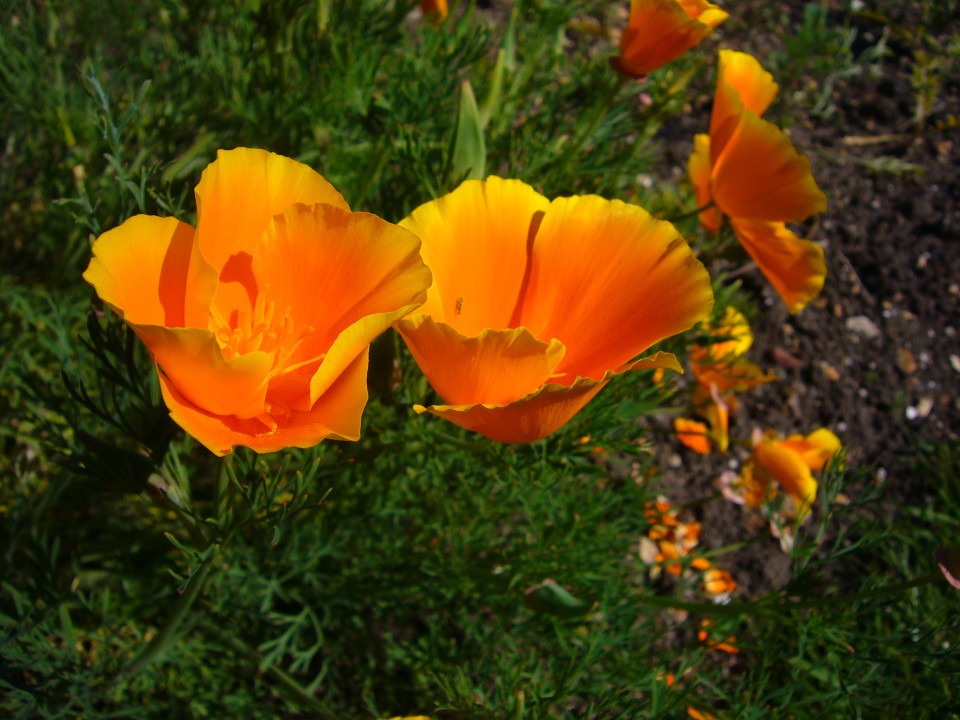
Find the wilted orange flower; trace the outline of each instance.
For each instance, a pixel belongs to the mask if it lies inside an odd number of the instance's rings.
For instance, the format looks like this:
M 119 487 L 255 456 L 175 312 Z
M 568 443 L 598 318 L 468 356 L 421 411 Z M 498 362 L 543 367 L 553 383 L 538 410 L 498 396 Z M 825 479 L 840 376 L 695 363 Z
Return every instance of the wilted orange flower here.
M 619 72 L 632 77 L 642 77 L 671 61 L 706 38 L 714 29 L 728 18 L 729 14 L 707 0 L 631 0 L 630 16 L 620 42 L 620 55 L 612 61 Z
M 729 571 L 715 568 L 710 568 L 704 574 L 704 579 L 703 586 L 706 593 L 720 598 L 727 598 L 736 587 L 737 584 Z
M 197 229 L 173 218 L 138 215 L 100 236 L 93 245 L 93 257 L 84 275 L 103 301 L 123 318 L 147 346 L 156 365 L 164 400 L 174 421 L 213 452 L 224 456 L 236 445 L 246 445 L 261 453 L 290 446 L 309 447 L 326 438 L 358 440 L 361 414 L 367 399 L 368 343 L 423 301 L 431 275 L 419 256 L 416 236 L 371 214 L 351 212 L 340 194 L 314 170 L 293 160 L 261 150 L 241 148 L 222 152 L 205 170 L 196 189 L 198 212 Z
M 441 22 L 448 16 L 448 4 L 447 0 L 420 0 L 420 10 L 425 17 L 433 16 L 435 22 Z
M 692 399 L 695 411 L 706 420 L 706 424 L 679 417 L 673 422 L 678 438 L 688 447 L 702 454 L 709 452 L 711 442 L 715 443 L 721 452 L 726 451 L 729 443 L 729 415 L 737 409 L 736 393 L 778 379 L 775 375 L 766 374 L 761 368 L 741 357 L 752 346 L 753 336 L 746 318 L 732 306 L 728 306 L 721 317 L 701 322 L 703 330 L 714 342 L 706 344 L 694 343 L 691 350 L 691 364 L 696 384 Z
M 663 367 L 680 369 L 675 357 L 665 352 L 633 362 L 633 358 L 660 340 L 685 330 L 708 313 L 714 301 L 707 273 L 675 228 L 635 206 L 590 195 L 548 200 L 522 182 L 491 177 L 486 181 L 467 181 L 450 194 L 419 207 L 400 224 L 421 237 L 423 257 L 435 277 L 423 307 L 396 325 L 423 372 L 446 405 L 414 406 L 501 442 L 532 442 L 558 430 L 614 377 L 629 370 Z
M 785 440 L 779 440 L 774 433 L 768 432 L 754 447 L 752 455 L 745 463 L 735 484 L 734 492 L 742 497 L 748 507 L 758 507 L 766 500 L 774 496 L 777 486 L 788 494 L 793 504 L 793 515 L 802 521 L 808 515 L 816 496 L 817 482 L 811 473 L 822 470 L 828 461 L 842 449 L 841 441 L 829 429 L 821 428 L 806 436 L 792 435 Z
M 797 222 L 826 209 L 826 199 L 813 178 L 808 159 L 799 155 L 786 135 L 775 125 L 760 117 L 778 92 L 778 86 L 755 58 L 745 53 L 723 50 L 720 54 L 717 84 L 709 135 L 697 135 L 688 168 L 699 207 L 714 205 L 700 213 L 701 224 L 708 230 L 717 231 L 723 214 L 727 216 L 739 241 L 783 299 L 791 313 L 798 312 L 822 290 L 826 269 L 822 248 L 799 237 L 785 227 L 786 222 Z

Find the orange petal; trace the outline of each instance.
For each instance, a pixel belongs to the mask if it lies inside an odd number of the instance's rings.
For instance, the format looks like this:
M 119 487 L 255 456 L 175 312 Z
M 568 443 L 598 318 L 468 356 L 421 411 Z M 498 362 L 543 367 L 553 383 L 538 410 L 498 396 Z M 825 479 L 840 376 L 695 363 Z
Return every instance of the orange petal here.
M 754 448 L 754 456 L 759 464 L 778 484 L 786 492 L 792 497 L 797 508 L 798 517 L 804 517 L 808 512 L 815 498 L 817 489 L 817 481 L 813 478 L 809 467 L 800 455 L 780 442 L 762 442 Z
M 503 330 L 513 326 L 511 322 L 527 267 L 529 247 L 542 213 L 549 205 L 549 201 L 523 182 L 490 176 L 486 181 L 467 181 L 447 195 L 419 207 L 399 225 L 415 233 L 422 241 L 421 255 L 435 277 L 426 302 L 418 312 L 431 315 L 437 322 L 444 322 L 466 336 L 475 336 L 485 329 Z
M 714 163 L 711 195 L 724 214 L 740 219 L 787 222 L 801 221 L 812 214 L 826 210 L 826 199 L 813 178 L 808 159 L 799 155 L 788 138 L 777 126 L 762 119 L 748 109 L 742 113 L 735 129 Z
M 478 337 L 467 338 L 445 323 L 437 323 L 428 315 L 418 314 L 397 323 L 397 327 L 418 364 L 437 393 L 450 405 L 470 405 L 474 404 L 505 405 L 534 392 L 550 380 L 564 353 L 564 346 L 557 339 L 544 344 L 523 328 L 508 330 L 484 330 Z
M 146 345 L 157 364 L 182 395 L 199 408 L 215 414 L 229 414 L 241 417 L 252 417 L 264 412 L 268 374 L 273 364 L 273 354 L 264 352 L 251 352 L 226 362 L 213 332 L 194 328 L 168 328 L 130 323 L 132 328 Z
M 841 441 L 834 433 L 822 427 L 805 437 L 797 435 L 789 436 L 782 444 L 800 455 L 803 460 L 813 472 L 823 470 L 824 465 L 842 449 Z
M 194 241 L 195 232 L 192 227 L 175 219 L 137 215 L 99 237 L 93 244 L 93 257 L 82 277 L 95 288 L 101 299 L 129 322 L 170 327 L 207 327 L 211 302 L 216 288 L 217 273 L 201 256 Z
M 698 208 L 704 207 L 713 201 L 711 193 L 711 178 L 712 168 L 710 154 L 710 136 L 705 134 L 697 134 L 694 139 L 694 149 L 688 161 L 688 173 L 693 187 Z M 709 232 L 715 232 L 719 229 L 721 217 L 719 211 L 713 207 L 699 212 L 700 224 Z
M 189 402 L 164 375 L 160 374 L 162 395 L 173 420 L 217 456 L 229 454 L 234 446 L 244 445 L 260 453 L 275 452 L 287 447 L 310 447 L 325 439 L 359 440 L 361 416 L 368 397 L 366 381 L 369 354 L 364 352 L 344 371 L 309 411 L 295 411 L 265 418 L 268 422 L 255 418 L 243 420 L 227 415 L 218 415 L 204 411 Z
M 313 169 L 294 160 L 259 149 L 237 148 L 229 151 L 219 150 L 215 161 L 205 169 L 196 188 L 196 199 L 198 211 L 198 240 L 201 253 L 219 272 L 236 253 L 252 254 L 271 217 L 282 212 L 295 203 L 325 203 L 345 209 L 349 209 L 339 192 Z
M 708 438 L 708 428 L 706 424 L 695 420 L 679 417 L 674 419 L 674 429 L 678 439 L 687 447 L 699 454 L 708 454 L 710 451 L 710 442 Z
M 717 86 L 711 115 L 710 134 L 714 147 L 712 158 L 714 162 L 725 146 L 737 123 L 739 117 L 745 109 L 761 116 L 775 97 L 779 88 L 772 75 L 764 69 L 754 57 L 746 53 L 722 49 L 719 54 Z
M 755 222 L 737 219 L 732 221 L 734 231 L 741 244 L 783 299 L 791 313 L 797 313 L 822 291 L 826 275 L 826 266 L 823 249 L 815 243 L 799 238 L 781 223 Z
M 564 425 L 614 377 L 625 372 L 642 369 L 668 368 L 682 371 L 673 354 L 660 352 L 650 357 L 641 359 L 605 374 L 600 381 L 583 378 L 577 379 L 570 387 L 550 383 L 510 404 L 467 404 L 424 407 L 415 404 L 414 408 L 418 413 L 429 412 L 498 442 L 513 443 L 529 443 L 546 437 Z
M 420 241 L 410 232 L 368 213 L 355 213 L 329 205 L 319 204 L 310 206 L 295 205 L 272 219 L 254 253 L 253 271 L 260 292 L 288 316 L 293 327 L 314 329 L 288 363 L 299 363 L 324 356 L 322 364 L 309 366 L 307 373 L 293 373 L 271 381 L 271 397 L 299 410 L 307 410 L 380 333 L 423 302 L 432 277 L 419 255 Z
M 536 338 L 558 338 L 568 349 L 557 371 L 573 378 L 581 376 L 599 380 L 607 370 L 615 369 L 655 343 L 687 329 L 711 311 L 713 295 L 708 274 L 672 224 L 655 219 L 639 207 L 594 196 L 559 198 L 552 202 L 544 216 L 534 242 L 529 274 L 517 325 L 528 328 Z
M 704 0 L 632 0 L 629 20 L 620 41 L 620 56 L 613 61 L 619 72 L 635 77 L 641 77 L 671 61 L 710 35 L 715 27 L 727 19 L 729 15 L 717 6 Z
M 546 385 L 535 392 L 507 405 L 484 404 L 422 407 L 413 406 L 418 413 L 428 412 L 496 441 L 506 443 L 529 443 L 546 437 L 561 427 L 569 420 L 600 391 L 609 378 L 599 382 L 582 377 L 569 387 L 553 384 Z

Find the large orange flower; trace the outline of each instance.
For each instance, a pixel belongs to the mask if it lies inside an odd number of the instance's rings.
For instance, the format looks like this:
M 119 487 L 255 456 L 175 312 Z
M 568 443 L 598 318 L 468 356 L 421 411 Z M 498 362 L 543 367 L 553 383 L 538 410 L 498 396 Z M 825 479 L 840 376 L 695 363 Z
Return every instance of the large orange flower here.
M 567 197 L 549 201 L 522 182 L 491 177 L 486 181 L 467 181 L 450 194 L 419 207 L 400 224 L 421 237 L 423 257 L 435 279 L 423 308 L 396 324 L 419 365 L 445 404 L 416 410 L 429 412 L 500 442 L 531 442 L 551 434 L 581 409 L 613 376 L 634 368 L 679 367 L 674 356 L 664 353 L 636 361 L 631 360 L 656 342 L 687 329 L 708 313 L 714 301 L 707 273 L 672 224 L 654 219 L 639 207 L 594 196 Z
M 196 189 L 197 229 L 175 219 L 138 215 L 100 236 L 93 245 L 93 258 L 84 276 L 104 302 L 122 317 L 145 343 L 157 365 L 162 393 L 173 419 L 214 453 L 225 456 L 236 445 L 246 445 L 261 453 L 290 446 L 308 447 L 326 438 L 358 440 L 361 414 L 367 399 L 366 377 L 369 342 L 424 301 L 431 275 L 419 256 L 419 240 L 409 232 L 369 214 L 351 212 L 340 194 L 316 172 L 299 162 L 261 150 L 240 148 L 223 152 L 206 168 Z
M 715 28 L 729 17 L 728 13 L 706 0 L 632 0 L 628 24 L 621 37 L 619 56 L 612 61 L 614 65 L 622 74 L 634 77 L 642 77 L 671 61 L 706 38 Z
M 823 251 L 818 245 L 800 238 L 786 228 L 786 222 L 797 222 L 826 209 L 826 199 L 813 178 L 808 159 L 799 155 L 786 135 L 776 126 L 760 117 L 778 92 L 778 86 L 755 58 L 745 53 L 726 50 L 720 52 L 717 84 L 709 135 L 697 135 L 688 168 L 699 206 L 715 205 L 699 214 L 705 229 L 717 231 L 723 214 L 728 216 L 737 238 L 786 303 L 790 312 L 797 312 L 821 292 L 826 272 Z

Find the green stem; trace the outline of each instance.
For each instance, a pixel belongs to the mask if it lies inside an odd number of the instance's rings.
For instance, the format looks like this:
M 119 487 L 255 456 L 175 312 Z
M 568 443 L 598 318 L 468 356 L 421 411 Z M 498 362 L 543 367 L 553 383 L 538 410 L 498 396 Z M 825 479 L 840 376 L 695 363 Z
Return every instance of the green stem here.
M 309 691 L 298 683 L 284 671 L 272 664 L 264 665 L 261 657 L 256 650 L 243 641 L 228 633 L 216 625 L 208 622 L 204 627 L 237 654 L 256 666 L 257 671 L 261 671 L 269 678 L 274 681 L 289 699 L 303 709 L 315 714 L 324 720 L 339 720 L 339 716 L 329 710 L 323 702 L 318 699 Z
M 126 669 L 127 674 L 135 674 L 154 662 L 162 659 L 166 652 L 178 642 L 182 633 L 182 625 L 195 601 L 201 595 L 211 568 L 219 556 L 219 547 L 216 547 L 209 555 L 188 582 L 186 587 L 175 603 L 173 609 L 164 626 L 148 645 L 131 662 Z
M 941 573 L 932 573 L 912 580 L 893 584 L 861 592 L 823 598 L 780 602 L 766 599 L 752 602 L 721 604 L 702 602 L 686 602 L 664 597 L 650 596 L 639 598 L 641 605 L 681 610 L 697 614 L 725 616 L 759 615 L 780 613 L 808 609 L 816 609 L 850 604 L 861 601 L 875 599 L 899 593 L 920 586 L 945 580 Z
M 706 204 L 693 210 L 680 214 L 680 215 L 667 218 L 667 221 L 671 223 L 675 223 L 697 215 L 704 211 L 715 207 L 714 202 L 711 201 Z

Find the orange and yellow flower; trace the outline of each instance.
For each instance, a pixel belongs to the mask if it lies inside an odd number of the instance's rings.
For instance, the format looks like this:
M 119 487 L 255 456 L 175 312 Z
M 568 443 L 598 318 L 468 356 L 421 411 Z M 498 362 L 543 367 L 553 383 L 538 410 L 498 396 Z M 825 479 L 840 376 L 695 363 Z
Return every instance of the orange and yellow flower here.
M 467 181 L 452 193 L 419 207 L 400 224 L 421 237 L 423 257 L 435 277 L 423 307 L 396 325 L 418 364 L 445 404 L 414 408 L 419 412 L 427 411 L 499 442 L 533 442 L 559 429 L 616 375 L 635 369 L 666 367 L 680 370 L 675 357 L 667 352 L 633 361 L 636 356 L 660 340 L 686 330 L 708 313 L 714 300 L 707 273 L 675 228 L 635 206 L 594 196 L 558 198 L 551 202 L 523 182 L 492 177 L 485 181 Z
M 780 89 L 770 74 L 749 54 L 725 50 L 720 52 L 717 84 L 709 135 L 697 135 L 688 168 L 699 208 L 714 205 L 700 212 L 701 225 L 715 232 L 726 215 L 739 241 L 780 295 L 792 314 L 797 312 L 821 292 L 826 272 L 823 251 L 817 244 L 799 238 L 785 226 L 789 222 L 798 222 L 826 209 L 826 199 L 813 177 L 808 159 L 799 155 L 786 135 L 775 125 L 760 118 Z
M 834 433 L 827 429 L 821 428 L 806 436 L 792 435 L 780 441 L 775 433 L 767 432 L 755 445 L 752 454 L 744 464 L 740 474 L 730 491 L 749 507 L 758 507 L 776 495 L 778 487 L 789 496 L 792 506 L 786 513 L 803 521 L 809 514 L 816 496 L 818 484 L 812 473 L 821 471 L 825 466 L 842 448 L 841 442 Z
M 100 236 L 93 245 L 93 257 L 84 275 L 103 301 L 124 319 L 146 345 L 157 367 L 163 397 L 173 420 L 213 452 L 223 456 L 240 444 L 267 453 L 291 446 L 310 447 L 325 438 L 355 440 L 359 437 L 361 414 L 367 399 L 366 380 L 369 342 L 424 301 L 431 278 L 419 255 L 419 240 L 409 232 L 369 214 L 351 212 L 340 194 L 315 171 L 296 161 L 261 150 L 241 148 L 222 152 L 205 170 L 196 189 L 197 229 L 175 219 L 138 215 Z
M 621 37 L 619 56 L 612 61 L 614 65 L 621 74 L 633 77 L 642 77 L 673 60 L 709 36 L 715 28 L 730 16 L 718 6 L 704 0 L 632 0 L 628 24 Z

